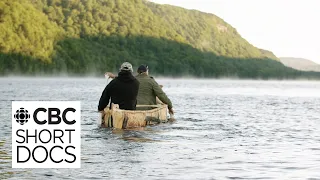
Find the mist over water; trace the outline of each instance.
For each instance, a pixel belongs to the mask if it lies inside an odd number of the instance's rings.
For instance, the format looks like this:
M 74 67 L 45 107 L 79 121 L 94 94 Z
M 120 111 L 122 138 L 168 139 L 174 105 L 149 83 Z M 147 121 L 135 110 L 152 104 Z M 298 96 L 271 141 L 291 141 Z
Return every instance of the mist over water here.
M 128 131 L 120 130 L 103 129 L 98 127 L 98 120 L 97 105 L 102 92 L 108 81 L 103 78 L 0 78 L 0 179 L 149 179 L 320 179 L 320 82 L 314 81 L 261 81 L 239 80 L 172 79 L 155 77 L 174 104 L 176 122 Z M 81 101 L 82 114 L 81 125 L 81 135 L 82 142 L 81 157 L 82 161 L 81 169 L 11 169 L 11 102 L 15 100 L 69 100 Z

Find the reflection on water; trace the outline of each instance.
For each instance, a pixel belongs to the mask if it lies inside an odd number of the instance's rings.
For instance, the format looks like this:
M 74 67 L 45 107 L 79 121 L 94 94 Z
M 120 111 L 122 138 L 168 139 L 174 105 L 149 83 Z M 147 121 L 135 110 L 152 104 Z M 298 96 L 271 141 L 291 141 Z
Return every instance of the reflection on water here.
M 11 167 L 11 155 L 9 152 L 9 151 L 11 148 L 10 144 L 4 140 L 0 140 L 0 179 L 7 179 L 12 177 L 16 174 L 22 174 L 26 172 L 16 171 L 12 170 L 14 169 L 10 169 L 7 167 Z M 10 142 L 11 144 L 11 141 Z
M 143 132 L 143 131 L 147 131 L 151 133 L 155 133 L 157 132 L 153 132 L 151 128 L 145 127 L 140 127 L 138 128 L 134 128 L 122 130 L 123 129 L 113 129 L 112 132 L 115 135 L 119 137 L 119 139 L 122 139 L 126 141 L 137 142 L 153 142 L 157 141 L 150 138 L 145 138 Z
M 158 80 L 173 102 L 176 121 L 159 125 L 127 130 L 115 130 L 98 127 L 99 115 L 97 111 L 97 102 L 106 83 L 105 79 L 82 79 L 78 78 L 62 79 L 27 79 L 15 78 L 13 79 L 0 79 L 0 179 L 118 179 L 291 179 L 320 179 L 320 136 L 319 132 L 320 124 L 320 82 L 288 81 L 242 81 L 220 80 L 182 80 L 162 79 Z M 11 169 L 11 100 L 80 100 L 82 105 L 81 146 L 81 169 Z

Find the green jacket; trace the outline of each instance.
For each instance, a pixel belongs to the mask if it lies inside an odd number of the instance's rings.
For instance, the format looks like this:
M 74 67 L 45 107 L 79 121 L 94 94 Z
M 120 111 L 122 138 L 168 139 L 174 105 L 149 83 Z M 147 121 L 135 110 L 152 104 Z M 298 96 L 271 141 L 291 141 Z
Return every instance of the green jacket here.
M 135 76 L 138 81 L 140 82 L 138 94 L 137 99 L 137 104 L 140 105 L 156 105 L 156 97 L 158 97 L 163 103 L 167 104 L 169 109 L 172 108 L 172 104 L 170 100 L 160 87 L 158 83 L 152 78 L 149 76 L 145 74 L 137 74 L 139 75 Z

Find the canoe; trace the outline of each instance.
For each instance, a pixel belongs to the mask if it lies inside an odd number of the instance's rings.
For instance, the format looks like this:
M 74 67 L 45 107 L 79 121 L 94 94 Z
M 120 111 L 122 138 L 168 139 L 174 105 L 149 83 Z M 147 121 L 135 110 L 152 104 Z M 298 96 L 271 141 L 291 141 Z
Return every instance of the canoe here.
M 137 110 L 125 110 L 119 109 L 119 105 L 117 104 L 112 104 L 111 108 L 111 110 L 109 106 L 104 109 L 104 115 L 102 115 L 102 124 L 106 127 L 110 127 L 118 129 L 123 129 L 139 127 L 144 127 L 148 125 L 154 125 L 156 124 L 168 122 L 168 118 L 167 116 L 168 112 L 168 108 L 166 104 L 148 105 L 137 105 Z M 143 109 L 147 109 L 148 110 L 143 110 Z

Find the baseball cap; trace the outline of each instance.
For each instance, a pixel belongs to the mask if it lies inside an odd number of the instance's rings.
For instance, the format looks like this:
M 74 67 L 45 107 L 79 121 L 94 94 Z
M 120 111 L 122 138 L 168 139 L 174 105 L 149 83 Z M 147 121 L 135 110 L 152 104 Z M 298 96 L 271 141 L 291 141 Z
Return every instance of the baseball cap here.
M 139 72 L 137 73 L 142 73 L 148 71 L 148 66 L 146 65 L 141 65 L 139 66 L 137 71 Z
M 129 71 L 133 72 L 133 68 L 131 64 L 129 62 L 125 62 L 121 65 L 120 70 L 123 71 Z

